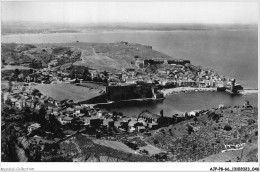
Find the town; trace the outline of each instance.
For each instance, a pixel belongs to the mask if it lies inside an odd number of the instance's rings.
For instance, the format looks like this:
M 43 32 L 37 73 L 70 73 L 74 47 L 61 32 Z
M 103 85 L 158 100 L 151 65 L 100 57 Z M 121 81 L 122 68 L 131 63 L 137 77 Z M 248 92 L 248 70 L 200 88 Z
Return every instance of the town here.
M 213 88 L 211 90 L 223 91 L 228 90 L 233 93 L 238 93 L 239 90 L 243 90 L 242 86 L 235 83 L 235 79 L 231 79 L 224 76 L 219 75 L 211 69 L 195 66 L 191 64 L 190 60 L 177 59 L 173 59 L 167 56 L 158 54 L 162 58 L 150 58 L 146 56 L 148 53 L 141 54 L 142 58 L 136 51 L 139 52 L 141 48 L 145 51 L 153 51 L 151 46 L 146 46 L 124 42 L 108 45 L 91 45 L 91 51 L 83 50 L 82 52 L 74 47 L 37 48 L 32 45 L 21 45 L 13 47 L 14 52 L 7 49 L 15 45 L 6 45 L 6 52 L 4 51 L 2 62 L 4 70 L 2 80 L 17 81 L 30 83 L 55 84 L 68 83 L 73 84 L 77 84 L 81 86 L 98 88 L 107 93 L 107 100 L 114 101 L 118 101 L 131 99 L 150 98 L 160 99 L 164 97 L 162 90 L 171 88 L 182 87 L 192 87 L 196 90 L 207 88 Z M 107 71 L 104 66 L 97 66 L 100 63 L 98 62 L 90 67 L 87 65 L 93 57 L 103 59 L 105 54 L 111 58 L 116 58 L 111 54 L 117 53 L 125 48 L 134 52 L 128 53 L 133 56 L 130 63 L 125 60 L 121 63 L 128 63 L 115 69 L 115 64 L 110 64 L 106 65 Z M 10 74 L 8 68 L 14 69 L 12 65 L 16 65 L 23 66 L 22 71 L 17 70 Z M 20 58 L 21 63 L 15 58 Z M 91 67 L 96 65 L 95 68 Z M 123 91 L 118 91 L 120 89 Z
M 132 52 L 146 51 L 152 50 L 152 46 L 146 46 L 124 42 L 110 44 L 88 44 L 86 50 L 81 51 L 76 47 L 67 47 L 42 48 L 26 44 L 14 45 L 2 44 L 2 114 L 2 131 L 4 130 L 2 143 L 2 157 L 7 161 L 144 161 L 197 161 L 215 153 L 221 152 L 224 147 L 220 138 L 231 143 L 246 138 L 245 142 L 251 142 L 257 138 L 257 110 L 247 102 L 241 107 L 226 107 L 222 105 L 215 109 L 200 110 L 188 112 L 181 114 L 164 114 L 163 108 L 157 115 L 146 110 L 133 117 L 129 117 L 120 112 L 104 112 L 95 105 L 102 104 L 108 104 L 123 101 L 159 101 L 165 99 L 165 89 L 183 87 L 205 90 L 220 91 L 228 89 L 235 93 L 244 88 L 240 85 L 235 83 L 235 79 L 231 79 L 219 75 L 211 69 L 194 66 L 189 60 L 177 59 L 172 59 L 168 57 L 145 57 Z M 218 126 L 219 120 L 232 114 L 241 115 L 250 115 L 244 119 L 246 127 L 251 127 L 250 134 L 245 132 L 239 137 L 233 133 L 228 137 L 222 135 L 218 137 L 219 132 L 215 131 L 215 137 L 218 141 L 214 146 L 200 155 L 196 153 L 187 159 L 188 155 L 184 155 L 180 150 L 171 146 L 165 139 L 170 138 L 179 133 L 179 137 L 185 135 L 192 137 L 195 132 L 202 132 L 214 122 L 214 127 Z M 80 64 L 89 62 L 88 60 L 94 57 L 105 60 L 105 56 L 117 53 L 125 48 L 133 56 L 131 60 L 121 68 L 115 68 L 113 64 L 102 66 L 95 64 L 88 66 Z M 88 96 L 75 100 L 75 88 L 85 88 Z M 238 121 L 233 122 L 232 126 L 226 124 L 222 130 L 230 131 L 233 126 L 237 127 Z M 59 88 L 59 92 L 52 96 L 49 91 L 42 89 L 48 87 L 49 90 Z M 166 135 L 166 128 L 169 133 L 169 137 L 158 139 L 158 135 Z M 172 127 L 181 127 L 183 131 L 173 131 Z M 178 138 L 174 141 L 178 145 L 182 140 Z M 198 152 L 198 144 L 191 149 Z M 206 115 L 210 122 L 203 121 Z M 72 98 L 68 97 L 70 93 Z

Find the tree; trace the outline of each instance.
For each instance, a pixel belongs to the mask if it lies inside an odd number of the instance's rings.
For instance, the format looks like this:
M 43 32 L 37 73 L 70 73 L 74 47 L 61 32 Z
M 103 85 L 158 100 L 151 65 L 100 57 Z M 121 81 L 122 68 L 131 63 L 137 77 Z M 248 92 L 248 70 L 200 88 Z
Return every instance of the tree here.
M 194 132 L 193 127 L 189 125 L 188 124 L 188 128 L 187 131 L 188 129 L 188 134 L 192 134 L 190 133 Z
M 32 62 L 32 63 L 29 64 L 29 67 L 38 69 L 43 67 L 42 64 L 42 62 L 40 61 L 38 61 L 34 59 Z
M 14 71 L 14 75 L 17 77 L 21 72 L 20 73 L 19 69 L 15 69 Z
M 104 78 L 103 82 L 106 83 L 108 83 L 108 79 L 106 78 Z
M 158 144 L 160 142 L 157 140 L 152 141 L 155 143 L 153 144 Z
M 91 76 L 86 76 L 86 79 L 84 80 L 88 81 L 92 81 L 92 80 Z
M 105 72 L 103 73 L 106 78 L 108 76 L 108 72 L 107 71 L 103 71 Z
M 6 65 L 7 64 L 5 60 L 3 58 L 2 60 L 2 65 Z
M 77 77 L 76 80 L 75 79 L 74 83 L 80 83 L 80 81 Z
M 69 76 L 72 80 L 73 79 L 76 77 L 76 71 L 75 70 L 71 70 Z
M 221 114 L 217 114 L 214 112 L 213 112 L 209 114 L 208 117 L 209 118 L 216 122 L 217 124 L 219 120 L 222 116 Z
M 32 91 L 32 95 L 35 96 L 40 92 L 39 90 L 35 89 Z
M 249 126 L 250 125 L 251 125 L 255 123 L 255 120 L 253 119 L 248 119 L 247 121 Z
M 40 162 L 41 160 L 41 155 L 40 146 L 36 146 L 36 145 L 32 147 L 30 151 L 30 156 L 28 158 L 30 159 L 27 159 L 31 162 Z
M 229 125 L 225 125 L 224 128 L 224 130 L 228 131 L 232 130 L 232 127 Z
M 45 125 L 47 121 L 46 121 L 45 117 L 46 113 L 45 107 L 43 106 L 42 106 L 39 111 L 38 118 L 37 119 L 38 123 L 42 124 L 40 125 Z
M 193 150 L 196 150 L 197 146 L 197 144 L 195 142 L 192 147 Z
M 79 111 L 82 113 L 84 113 L 85 116 L 89 116 L 89 113 L 86 107 L 85 107 Z
M 98 79 L 98 82 L 103 82 L 103 80 L 100 76 Z
M 12 104 L 11 100 L 9 98 L 7 99 L 5 104 L 10 105 Z M 10 92 L 10 91 L 9 90 L 9 92 Z
M 85 80 L 86 78 L 86 77 L 91 75 L 91 74 L 88 69 L 85 68 L 83 72 L 83 76 Z
M 23 113 L 25 118 L 23 119 L 28 122 L 31 121 L 32 121 L 32 112 L 30 108 L 28 107 L 26 107 L 22 110 L 24 110 Z
M 188 120 L 189 118 L 188 112 L 185 112 L 185 119 Z
M 118 113 L 117 112 L 113 112 L 112 115 L 113 120 L 116 121 L 118 117 Z
M 30 69 L 29 72 L 29 74 L 32 74 L 34 72 L 33 69 Z
M 144 149 L 143 150 L 142 152 L 147 155 L 149 154 L 148 150 Z
M 99 81 L 97 77 L 94 77 L 93 80 L 94 82 L 98 82 Z
M 49 115 L 49 120 L 50 128 L 53 129 L 56 127 L 58 127 L 62 125 L 60 123 L 54 115 Z
M 173 137 L 172 129 L 167 130 L 169 131 L 171 137 L 172 135 Z

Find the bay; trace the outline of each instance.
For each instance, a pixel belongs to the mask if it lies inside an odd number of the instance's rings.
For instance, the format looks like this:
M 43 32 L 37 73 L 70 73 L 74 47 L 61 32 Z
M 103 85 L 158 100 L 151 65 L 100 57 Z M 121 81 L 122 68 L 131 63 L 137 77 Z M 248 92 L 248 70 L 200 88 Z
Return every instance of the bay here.
M 80 41 L 81 42 L 88 42 L 105 43 L 125 41 L 133 43 L 139 43 L 153 46 L 154 49 L 169 55 L 175 58 L 190 59 L 192 64 L 212 68 L 219 74 L 234 78 L 246 88 L 258 88 L 258 44 L 257 39 L 258 35 L 257 30 L 206 30 L 202 31 L 140 31 L 106 32 L 84 33 L 68 33 L 46 34 L 31 34 L 9 35 L 2 35 L 2 42 L 8 43 L 12 42 L 19 43 L 64 43 Z M 210 92 L 197 92 L 193 93 L 175 94 L 167 96 L 164 102 L 140 104 L 122 104 L 115 106 L 111 106 L 103 107 L 103 110 L 111 111 L 119 111 L 129 116 L 136 116 L 143 110 L 148 110 L 154 113 L 158 113 L 163 108 L 165 115 L 170 115 L 177 113 L 199 109 L 206 109 L 212 107 L 218 107 L 219 104 L 224 104 L 232 106 L 237 105 L 242 105 L 245 100 L 249 100 L 253 106 L 258 106 L 258 94 L 252 94 L 237 96 L 233 96 L 224 93 Z
M 237 105 L 242 106 L 247 99 L 254 107 L 258 107 L 258 99 L 257 94 L 237 95 L 232 95 L 227 93 L 221 92 L 191 92 L 189 93 L 184 93 L 168 95 L 164 101 L 155 103 L 150 103 L 152 102 L 146 103 L 120 103 L 113 105 L 105 105 L 99 106 L 101 109 L 112 113 L 112 112 L 116 111 L 117 112 L 121 112 L 125 115 L 130 116 L 138 116 L 142 111 L 147 110 L 155 114 L 159 114 L 160 110 L 163 110 L 165 116 L 172 116 L 173 114 L 180 113 L 189 112 L 193 110 L 200 110 L 213 108 L 217 108 L 220 104 L 224 104 L 226 106 L 233 106 Z

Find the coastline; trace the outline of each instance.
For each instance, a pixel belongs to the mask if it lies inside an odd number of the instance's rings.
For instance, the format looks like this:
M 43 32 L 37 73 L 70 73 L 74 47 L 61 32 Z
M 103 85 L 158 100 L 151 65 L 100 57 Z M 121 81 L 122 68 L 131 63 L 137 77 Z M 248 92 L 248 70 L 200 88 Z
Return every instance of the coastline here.
M 177 88 L 164 89 L 160 91 L 165 95 L 163 96 L 165 96 L 177 93 L 195 92 L 202 92 L 213 91 L 217 91 L 217 88 L 205 88 L 189 87 L 175 87 Z
M 126 102 L 134 102 L 138 103 L 145 102 L 155 102 L 164 100 L 166 98 L 142 98 L 138 99 L 132 99 L 126 100 L 116 101 L 112 101 L 104 103 L 100 103 L 86 104 L 87 105 L 93 107 L 95 107 L 101 105 L 109 105 L 113 104 L 113 105 Z
M 242 91 L 239 93 L 245 95 L 250 94 L 258 94 L 258 90 L 254 89 L 250 90 L 246 90 L 246 89 Z
M 254 28 L 202 28 L 192 29 L 186 28 L 188 29 L 183 28 L 161 29 L 153 29 L 145 28 L 143 29 L 109 29 L 99 30 L 91 29 L 83 30 L 85 29 L 74 30 L 70 32 L 63 32 L 63 30 L 53 30 L 55 31 L 50 30 L 49 32 L 41 32 L 29 33 L 25 32 L 11 33 L 4 33 L 3 36 L 13 36 L 28 35 L 47 34 L 84 34 L 103 33 L 118 33 L 137 32 L 179 32 L 198 31 L 220 31 L 224 30 L 229 31 L 234 31 L 253 30 L 258 30 Z
M 163 89 L 161 91 L 164 95 L 165 96 L 173 94 L 183 93 L 192 92 L 204 92 L 213 91 L 217 91 L 217 88 L 204 88 L 188 87 L 175 87 L 177 88 Z M 256 89 L 245 89 L 239 93 L 243 95 L 252 94 L 258 94 L 258 90 Z

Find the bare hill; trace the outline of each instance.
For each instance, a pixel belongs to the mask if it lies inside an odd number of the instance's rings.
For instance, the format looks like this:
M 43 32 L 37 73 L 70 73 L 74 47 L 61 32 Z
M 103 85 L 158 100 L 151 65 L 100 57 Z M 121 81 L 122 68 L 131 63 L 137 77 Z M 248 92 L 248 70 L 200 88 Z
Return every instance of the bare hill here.
M 153 50 L 151 46 L 141 45 L 142 44 L 124 42 L 114 43 L 89 43 L 75 42 L 73 43 L 62 43 L 40 44 L 31 45 L 23 44 L 2 44 L 2 61 L 7 62 L 7 64 L 11 62 L 15 62 L 19 64 L 29 61 L 35 60 L 40 61 L 45 65 L 51 61 L 51 60 L 58 59 L 60 64 L 72 62 L 77 66 L 82 66 L 99 69 L 111 71 L 118 70 L 124 68 L 136 68 L 135 63 L 136 60 L 142 58 L 142 59 L 159 58 L 172 58 L 167 55 L 157 51 Z M 76 59 L 70 59 L 74 52 L 80 52 L 80 57 Z M 63 58 L 63 61 L 59 60 L 59 58 Z

